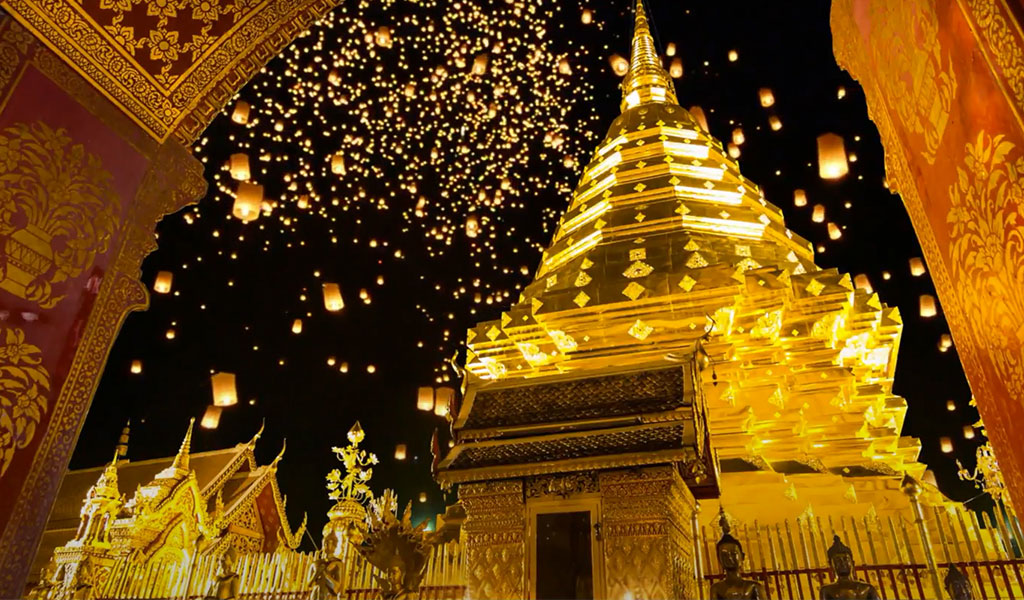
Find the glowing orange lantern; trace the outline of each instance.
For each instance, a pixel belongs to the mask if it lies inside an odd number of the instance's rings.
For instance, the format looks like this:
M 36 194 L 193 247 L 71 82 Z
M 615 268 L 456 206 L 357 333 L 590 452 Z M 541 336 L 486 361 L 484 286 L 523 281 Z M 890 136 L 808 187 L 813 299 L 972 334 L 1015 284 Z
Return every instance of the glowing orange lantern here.
M 953 445 L 952 441 L 950 437 L 944 436 L 940 438 L 940 447 L 942 452 L 948 454 L 953 452 Z
M 727 146 L 728 155 L 734 159 L 738 159 L 741 154 L 740 148 L 734 143 L 730 142 Z
M 673 42 L 669 42 L 666 47 L 666 55 L 670 57 L 674 57 L 677 52 L 677 45 Z
M 153 289 L 155 293 L 169 294 L 172 288 L 173 274 L 169 271 L 159 271 L 154 282 Z
M 775 104 L 775 99 L 772 90 L 769 88 L 760 88 L 758 92 L 761 106 L 766 108 L 771 106 Z
M 728 52 L 728 58 L 729 62 L 736 62 L 738 59 L 738 51 L 734 49 L 733 49 Z
M 394 456 L 395 460 L 402 461 L 406 459 L 407 453 L 407 448 L 406 444 L 397 444 L 395 448 Z
M 842 232 L 840 228 L 833 222 L 829 222 L 827 225 L 828 233 L 831 240 L 837 240 L 841 238 Z
M 439 387 L 436 391 L 434 409 L 435 416 L 443 416 L 447 415 L 450 407 L 450 405 L 454 398 L 454 389 L 450 387 Z
M 909 263 L 911 275 L 917 277 L 921 276 L 925 274 L 926 270 L 925 266 L 921 258 L 910 258 Z
M 946 405 L 947 411 L 952 412 L 956 410 L 956 405 L 954 401 L 954 400 L 949 399 L 951 400 L 947 400 Z
M 243 125 L 248 122 L 250 111 L 250 105 L 246 102 L 242 100 L 236 101 L 236 103 L 232 113 L 231 119 L 234 123 Z
M 475 238 L 479 235 L 480 229 L 479 219 L 474 214 L 470 214 L 467 218 L 465 224 L 465 231 L 468 238 Z
M 485 53 L 477 56 L 474 61 L 472 69 L 472 73 L 475 75 L 482 75 L 486 74 L 487 69 L 489 62 L 489 55 Z
M 346 171 L 344 157 L 341 153 L 337 153 L 332 155 L 331 162 L 331 170 L 333 174 L 343 175 Z
M 935 299 L 933 296 L 927 294 L 919 296 L 919 308 L 920 316 L 926 318 L 930 318 L 937 315 L 937 309 Z
M 593 12 L 589 9 L 583 9 L 581 16 L 581 20 L 583 24 L 591 24 L 593 20 Z
M 219 425 L 220 418 L 223 410 L 217 406 L 208 406 L 201 420 L 200 427 L 207 429 L 216 429 Z
M 433 411 L 435 402 L 434 397 L 434 390 L 430 387 L 419 387 L 417 395 L 417 409 L 423 411 Z
M 140 374 L 142 371 L 142 364 L 141 360 L 136 360 L 131 361 L 130 372 L 133 374 Z
M 671 77 L 678 79 L 682 77 L 684 73 L 683 63 L 681 59 L 677 57 L 672 60 L 669 70 Z
M 737 127 L 732 132 L 732 140 L 734 144 L 738 145 L 742 145 L 745 141 L 745 137 L 744 133 L 742 129 Z
M 211 380 L 213 395 L 213 404 L 218 407 L 231 406 L 237 403 L 236 379 L 233 373 L 220 372 L 212 375 Z
M 295 318 L 292 324 L 291 331 L 295 334 L 300 334 L 303 328 L 303 324 L 301 319 Z
M 613 54 L 609 59 L 612 68 L 615 74 L 621 77 L 627 73 L 629 69 L 629 61 L 620 55 L 618 54 Z
M 264 189 L 263 186 L 244 181 L 239 183 L 238 189 L 232 209 L 233 216 L 245 223 L 253 221 L 259 217 L 262 206 Z
M 342 310 L 344 307 L 344 302 L 340 290 L 340 286 L 336 283 L 324 283 L 322 286 L 323 298 L 326 309 L 331 312 L 336 312 Z
M 969 440 L 975 438 L 975 431 L 972 425 L 964 425 L 963 428 L 963 434 L 964 438 Z
M 817 137 L 817 142 L 819 169 L 819 176 L 823 179 L 838 179 L 843 177 L 849 172 L 849 168 L 843 138 L 833 133 L 827 133 Z
M 857 274 L 854 279 L 855 288 L 864 290 L 866 293 L 871 294 L 873 293 L 873 288 L 867 275 L 865 274 Z
M 797 207 L 803 207 L 807 205 L 807 198 L 805 190 L 801 189 L 794 189 L 794 205 Z
M 821 204 L 816 204 L 813 208 L 812 217 L 812 221 L 818 223 L 824 222 L 825 214 L 825 207 Z
M 779 131 L 782 127 L 782 123 L 778 116 L 772 114 L 769 118 L 769 124 L 770 128 L 774 131 Z
M 245 181 L 249 179 L 251 174 L 250 169 L 249 156 L 243 153 L 236 153 L 229 156 L 229 170 L 232 178 L 241 181 Z
M 709 131 L 708 123 L 704 112 L 701 107 L 697 106 L 692 106 L 689 108 L 689 112 L 694 119 L 700 126 L 704 131 Z

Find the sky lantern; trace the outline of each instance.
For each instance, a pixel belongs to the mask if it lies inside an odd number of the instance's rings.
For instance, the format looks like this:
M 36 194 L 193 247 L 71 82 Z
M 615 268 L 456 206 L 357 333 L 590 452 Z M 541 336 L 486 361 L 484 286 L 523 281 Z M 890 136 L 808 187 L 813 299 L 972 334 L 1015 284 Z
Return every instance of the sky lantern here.
M 844 86 L 839 86 L 837 90 L 837 99 L 843 99 L 846 95 L 846 90 Z
M 331 160 L 331 170 L 333 174 L 340 175 L 344 175 L 346 171 L 344 157 L 340 152 L 332 155 Z
M 678 79 L 683 77 L 684 71 L 682 59 L 677 57 L 671 61 L 669 71 L 672 78 Z
M 945 436 L 940 437 L 940 447 L 942 452 L 948 454 L 953 453 L 953 447 L 952 438 Z
M 827 133 L 817 137 L 817 142 L 819 169 L 819 174 L 822 179 L 839 179 L 843 177 L 849 172 L 849 168 L 843 138 L 835 133 Z
M 812 217 L 812 221 L 816 223 L 820 223 L 824 222 L 825 216 L 825 207 L 821 204 L 815 204 L 813 208 Z
M 154 281 L 153 288 L 154 292 L 162 294 L 166 294 L 171 293 L 173 277 L 173 273 L 169 271 L 159 271 Z
M 432 387 L 419 387 L 417 394 L 417 409 L 423 411 L 431 412 L 434 408 L 434 391 Z
M 454 398 L 454 389 L 450 387 L 439 387 L 436 391 L 434 407 L 434 413 L 438 416 L 447 416 L 450 405 Z
M 231 117 L 231 119 L 234 123 L 243 125 L 249 122 L 250 106 L 245 100 L 238 100 L 235 105 Z
M 248 154 L 243 153 L 233 153 L 229 159 L 229 170 L 232 178 L 239 181 L 247 181 L 250 177 L 250 166 Z
M 944 352 L 953 346 L 953 341 L 950 334 L 941 334 L 939 344 L 939 349 Z
M 219 372 L 211 375 L 211 381 L 213 393 L 213 404 L 218 407 L 231 406 L 237 404 L 236 378 L 234 373 Z
M 728 51 L 728 58 L 729 62 L 736 62 L 738 59 L 738 51 L 734 49 Z
M 324 283 L 322 286 L 323 298 L 326 309 L 331 312 L 336 312 L 342 310 L 344 307 L 344 303 L 339 284 L 335 283 Z
M 677 47 L 675 42 L 669 42 L 666 47 L 666 55 L 670 57 L 674 57 L 677 52 Z
M 301 334 L 303 327 L 302 319 L 297 318 L 292 322 L 291 330 L 293 334 Z
M 626 75 L 629 69 L 629 60 L 618 54 L 612 54 L 608 59 L 615 74 L 621 77 Z
M 200 423 L 200 427 L 207 429 L 217 429 L 222 412 L 222 407 L 210 405 L 206 409 Z
M 475 58 L 472 69 L 472 74 L 480 76 L 486 74 L 487 69 L 489 62 L 489 55 L 486 53 L 482 53 Z
M 130 372 L 133 374 L 140 374 L 142 371 L 142 361 L 137 359 L 132 361 L 130 367 Z
M 954 400 L 951 399 L 946 401 L 946 407 L 947 411 L 952 412 L 956 410 L 956 405 Z
M 909 264 L 911 275 L 917 277 L 921 276 L 925 274 L 926 270 L 923 260 L 918 257 L 913 258 L 909 259 Z
M 428 497 L 426 492 L 421 492 L 419 495 L 419 502 L 421 503 L 425 503 L 428 501 Z
M 734 159 L 738 159 L 740 157 L 741 153 L 739 146 L 732 142 L 727 144 L 727 151 L 729 156 Z
M 588 25 L 593 22 L 593 13 L 591 9 L 583 9 L 581 16 L 581 22 Z
M 919 308 L 920 316 L 926 318 L 930 318 L 937 315 L 937 308 L 935 298 L 930 295 L 924 294 L 919 297 Z
M 470 214 L 467 218 L 465 224 L 465 229 L 467 237 L 471 238 L 475 238 L 479 235 L 480 229 L 479 221 L 476 215 Z
M 239 184 L 232 210 L 233 216 L 245 223 L 251 222 L 258 218 L 262 208 L 263 197 L 264 189 L 262 185 L 253 184 L 243 180 Z
M 975 431 L 972 425 L 963 425 L 963 437 L 969 440 L 975 438 Z
M 166 339 L 171 340 L 175 339 L 176 335 L 176 332 L 174 328 L 170 328 L 166 330 L 165 335 Z
M 694 105 L 689 108 L 688 111 L 701 128 L 705 131 L 708 131 L 708 124 L 705 113 L 701 107 Z
M 331 85 L 338 86 L 341 82 L 341 78 L 339 73 L 337 69 L 331 69 L 328 75 L 328 81 Z
M 873 293 L 873 288 L 867 275 L 865 274 L 859 274 L 854 277 L 854 283 L 856 288 L 864 290 L 866 293 L 871 294 Z
M 390 28 L 386 26 L 380 26 L 377 30 L 374 36 L 375 43 L 379 46 L 386 48 L 390 48 L 392 45 L 392 36 Z
M 737 145 L 741 145 L 745 143 L 745 136 L 742 128 L 737 127 L 733 130 L 731 135 L 733 143 Z
M 770 128 L 774 131 L 779 131 L 782 127 L 782 123 L 780 119 L 777 115 L 771 115 L 769 118 L 769 124 Z
M 559 73 L 566 75 L 571 75 L 572 71 L 571 65 L 567 58 L 564 57 L 559 61 L 558 68 Z
M 797 207 L 803 207 L 807 205 L 807 196 L 805 190 L 801 189 L 794 189 L 794 205 Z
M 775 104 L 775 99 L 772 91 L 770 88 L 764 87 L 765 88 L 760 88 L 758 92 L 761 106 L 766 108 L 771 106 Z
M 840 228 L 833 222 L 829 222 L 827 225 L 828 233 L 831 240 L 837 240 L 841 238 L 842 232 Z
M 406 460 L 407 454 L 407 448 L 406 444 L 397 444 L 395 448 L 394 456 L 395 460 L 402 461 Z

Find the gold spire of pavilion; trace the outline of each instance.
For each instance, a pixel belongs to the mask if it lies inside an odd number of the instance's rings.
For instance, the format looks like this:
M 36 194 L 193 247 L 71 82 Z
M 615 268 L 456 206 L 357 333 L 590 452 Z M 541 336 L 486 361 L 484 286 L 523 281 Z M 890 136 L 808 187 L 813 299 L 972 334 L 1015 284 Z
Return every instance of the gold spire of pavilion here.
M 655 102 L 666 102 L 675 104 L 677 100 L 673 82 L 663 66 L 652 35 L 642 0 L 636 0 L 635 25 L 631 57 L 630 68 L 622 83 L 623 97 L 622 110 L 644 104 Z
M 156 479 L 168 479 L 182 477 L 188 474 L 190 469 L 190 452 L 192 435 L 195 419 L 192 418 L 178 451 L 171 465 L 157 474 Z

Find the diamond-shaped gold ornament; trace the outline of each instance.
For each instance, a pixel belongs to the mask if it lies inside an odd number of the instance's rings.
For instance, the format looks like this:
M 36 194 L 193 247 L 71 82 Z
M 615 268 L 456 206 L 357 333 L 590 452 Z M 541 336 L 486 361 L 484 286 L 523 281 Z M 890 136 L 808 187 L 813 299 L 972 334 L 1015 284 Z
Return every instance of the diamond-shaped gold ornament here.
M 623 289 L 622 294 L 630 299 L 635 301 L 645 290 L 643 286 L 638 283 L 634 281 L 632 282 Z
M 487 338 L 492 341 L 493 341 L 501 334 L 501 330 L 496 326 L 492 326 L 486 333 Z
M 574 283 L 575 287 L 583 287 L 590 283 L 592 279 L 587 273 L 581 271 L 578 275 Z
M 647 257 L 645 248 L 638 248 L 634 249 L 629 249 L 629 259 L 632 261 L 645 260 Z
M 623 276 L 632 279 L 647 276 L 653 271 L 653 267 L 641 261 L 636 261 L 629 266 L 623 273 Z
M 814 296 L 819 296 L 822 290 L 826 287 L 816 279 L 812 279 L 808 284 L 805 289 Z
M 573 302 L 581 308 L 586 306 L 591 297 L 582 291 L 574 298 Z
M 687 292 L 691 291 L 697 282 L 693 278 L 686 274 L 679 283 L 679 287 Z
M 654 330 L 654 328 L 646 324 L 642 321 L 638 319 L 628 330 L 629 335 L 641 341 L 647 338 Z

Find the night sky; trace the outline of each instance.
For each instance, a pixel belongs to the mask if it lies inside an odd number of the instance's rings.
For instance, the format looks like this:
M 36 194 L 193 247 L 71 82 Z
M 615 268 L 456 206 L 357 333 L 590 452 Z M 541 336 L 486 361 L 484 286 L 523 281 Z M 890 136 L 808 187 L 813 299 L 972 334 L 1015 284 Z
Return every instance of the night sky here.
M 159 270 L 174 272 L 172 294 L 152 294 L 150 310 L 130 315 L 112 351 L 70 467 L 93 467 L 108 459 L 126 418 L 133 420 L 129 459 L 140 460 L 174 454 L 191 416 L 199 419 L 211 401 L 211 371 L 228 371 L 237 375 L 239 404 L 225 409 L 217 430 L 196 429 L 193 450 L 219 449 L 247 440 L 267 420 L 256 454 L 264 465 L 289 441 L 278 475 L 293 524 L 307 511 L 315 537 L 326 520 L 325 473 L 339 465 L 330 451 L 358 419 L 366 432 L 365 446 L 381 457 L 372 481 L 376 492 L 393 486 L 403 502 L 414 499 L 416 519 L 442 512 L 445 500 L 430 476 L 429 440 L 435 427 L 447 436 L 445 418 L 415 410 L 418 386 L 458 385 L 445 360 L 463 351 L 464 330 L 476 321 L 497 318 L 528 281 L 586 160 L 619 110 L 618 81 L 608 57 L 628 54 L 633 15 L 628 1 L 466 0 L 447 10 L 448 0 L 343 0 L 337 9 L 268 65 L 238 96 L 253 106 L 247 126 L 231 122 L 232 101 L 194 149 L 207 166 L 210 193 L 196 206 L 165 218 L 158 227 L 159 249 L 144 262 L 141 279 L 150 286 Z M 832 53 L 828 1 L 726 3 L 650 0 L 660 47 L 674 41 L 686 73 L 676 83 L 681 105 L 703 107 L 714 136 L 728 143 L 736 126 L 745 131 L 740 167 L 785 214 L 788 227 L 819 246 L 818 265 L 867 276 L 885 304 L 898 306 L 905 322 L 894 389 L 911 405 L 903 433 L 923 440 L 921 459 L 935 471 L 944 493 L 962 502 L 979 492 L 956 478 L 956 457 L 970 467 L 982 436 L 964 440 L 963 427 L 978 420 L 955 348 L 939 352 L 940 336 L 949 332 L 943 317 L 920 318 L 917 298 L 935 292 L 928 274 L 913 278 L 907 261 L 922 254 L 901 199 L 885 189 L 882 148 L 859 86 L 837 66 Z M 232 153 L 248 153 L 253 181 L 265 186 L 269 212 L 247 225 L 230 216 L 235 183 L 223 166 Z M 840 135 L 857 158 L 844 179 L 826 182 L 818 177 L 815 137 L 830 131 Z M 323 282 L 339 283 L 347 306 L 339 313 L 326 312 L 320 292 Z M 815 203 L 844 231 L 838 241 L 810 217 Z M 766 110 L 757 97 L 762 86 L 774 91 L 775 105 Z M 344 155 L 345 174 L 331 173 L 330 156 Z M 808 206 L 794 207 L 793 189 L 806 189 Z M 940 452 L 939 436 L 953 438 L 954 454 Z M 409 459 L 394 461 L 394 447 L 407 443 Z M 466 219 L 479 225 L 479 236 L 467 236 Z M 781 131 L 768 128 L 770 114 L 781 118 Z M 487 51 L 489 62 L 474 74 L 477 58 Z M 593 23 L 582 24 L 583 8 L 592 9 Z M 142 360 L 142 374 L 130 373 L 132 360 Z M 302 333 L 291 333 L 294 319 L 303 321 Z

